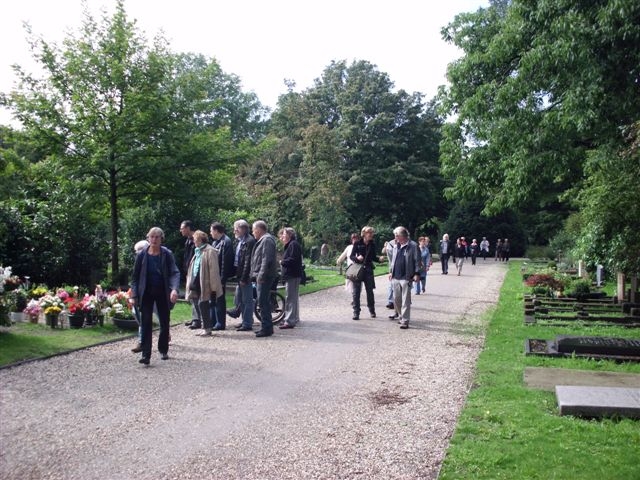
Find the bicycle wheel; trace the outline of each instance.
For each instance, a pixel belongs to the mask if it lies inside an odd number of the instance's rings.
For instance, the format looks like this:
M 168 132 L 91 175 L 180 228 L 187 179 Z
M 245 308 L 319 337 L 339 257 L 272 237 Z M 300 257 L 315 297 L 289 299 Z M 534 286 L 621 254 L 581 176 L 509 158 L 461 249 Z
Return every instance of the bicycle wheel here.
M 283 320 L 285 313 L 285 300 L 284 296 L 280 293 L 276 291 L 271 291 L 270 295 L 272 315 L 272 322 L 274 325 L 279 323 Z M 258 302 L 256 302 L 254 309 L 254 314 L 257 320 L 261 321 L 260 310 Z

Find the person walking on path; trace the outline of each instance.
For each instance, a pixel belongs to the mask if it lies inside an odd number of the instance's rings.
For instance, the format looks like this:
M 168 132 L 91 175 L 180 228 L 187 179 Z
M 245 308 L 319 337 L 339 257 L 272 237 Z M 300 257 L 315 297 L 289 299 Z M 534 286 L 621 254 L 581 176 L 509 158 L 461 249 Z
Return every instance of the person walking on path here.
M 389 277 L 393 288 L 394 296 L 394 304 L 395 314 L 389 318 L 397 319 L 401 329 L 407 329 L 409 326 L 411 307 L 411 299 L 412 281 L 420 282 L 420 257 L 417 244 L 413 241 L 409 239 L 409 234 L 406 228 L 397 226 L 394 230 L 395 245 L 390 266 L 390 272 Z
M 342 267 L 342 263 L 346 261 L 347 269 L 353 262 L 350 257 L 353 247 L 360 239 L 360 233 L 352 233 L 350 236 L 351 243 L 347 246 L 345 248 L 341 255 L 336 259 L 336 265 Z M 352 297 L 353 293 L 353 282 L 347 278 L 345 282 L 345 290 L 351 294 Z M 339 272 L 342 274 L 342 268 Z
M 273 329 L 270 294 L 271 288 L 277 278 L 276 240 L 272 235 L 268 233 L 268 228 L 266 222 L 259 220 L 253 223 L 252 231 L 256 241 L 251 260 L 251 276 L 256 280 L 257 298 L 257 302 L 260 309 L 261 325 L 261 329 L 256 333 L 256 337 L 267 337 L 273 335 Z
M 469 253 L 472 261 L 472 265 L 476 265 L 476 259 L 479 253 L 479 246 L 476 239 L 473 239 L 471 244 L 469 246 Z
M 283 257 L 280 263 L 282 268 L 282 279 L 285 283 L 285 314 L 283 323 L 278 327 L 281 329 L 290 329 L 295 327 L 300 320 L 299 309 L 299 288 L 302 276 L 303 258 L 302 253 L 302 249 L 296 238 L 296 233 L 294 229 L 289 227 L 285 227 L 279 233 L 280 239 L 284 245 L 284 252 Z
M 509 240 L 505 237 L 502 247 L 502 253 L 501 257 L 502 260 L 508 262 L 510 257 L 510 245 Z
M 371 318 L 376 318 L 374 291 L 375 287 L 374 270 L 373 260 L 379 260 L 377 253 L 377 249 L 373 238 L 375 232 L 372 226 L 364 226 L 361 231 L 361 238 L 354 246 L 350 257 L 353 262 L 363 265 L 364 275 L 361 281 L 354 281 L 353 296 L 353 300 L 352 304 L 353 308 L 353 320 L 359 320 L 361 308 L 360 301 L 362 286 L 364 284 L 366 292 L 367 304 Z
M 462 268 L 464 264 L 466 255 L 466 248 L 463 244 L 461 238 L 458 238 L 456 242 L 454 249 L 456 260 L 457 275 L 460 276 L 461 274 Z
M 490 246 L 489 241 L 485 238 L 487 237 L 482 237 L 482 242 L 481 240 L 480 246 L 481 254 L 483 258 L 483 261 L 486 261 L 486 258 L 489 254 L 489 250 Z
M 419 242 L 418 242 L 420 258 L 420 280 L 415 283 L 415 292 L 417 296 L 421 293 L 425 293 L 426 282 L 427 274 L 431 265 L 431 254 L 429 248 L 429 237 L 419 237 Z
M 222 283 L 219 271 L 219 252 L 208 243 L 208 237 L 205 232 L 197 230 L 193 235 L 195 245 L 194 256 L 189 266 L 186 287 L 186 299 L 192 302 L 196 309 L 202 329 L 197 336 L 211 336 L 213 324 L 212 310 L 211 305 L 215 305 L 217 297 L 223 295 Z
M 177 266 L 172 252 L 161 244 L 164 239 L 164 232 L 158 227 L 153 227 L 148 231 L 147 238 L 149 246 L 137 255 L 132 276 L 132 296 L 130 300 L 132 305 L 140 308 L 142 327 L 142 356 L 139 362 L 146 365 L 150 363 L 152 344 L 152 317 L 155 305 L 157 310 L 160 326 L 160 332 L 158 342 L 158 350 L 163 361 L 168 359 L 170 315 L 170 310 L 177 300 L 180 281 L 180 272 Z
M 452 252 L 452 247 L 451 243 L 449 239 L 449 235 L 445 233 L 440 241 L 439 250 L 440 259 L 442 267 L 442 274 L 448 274 L 448 268 L 449 258 Z
M 494 261 L 502 260 L 502 240 L 500 239 L 498 239 L 496 243 L 495 254 L 495 259 Z

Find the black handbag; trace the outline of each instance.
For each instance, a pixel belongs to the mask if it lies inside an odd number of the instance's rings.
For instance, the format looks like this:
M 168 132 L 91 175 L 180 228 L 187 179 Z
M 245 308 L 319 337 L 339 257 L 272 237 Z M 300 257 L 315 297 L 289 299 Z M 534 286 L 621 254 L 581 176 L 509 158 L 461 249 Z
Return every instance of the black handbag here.
M 189 287 L 191 291 L 198 292 L 198 294 L 201 290 L 201 287 L 199 275 L 194 276 L 196 277 L 192 277 Z
M 364 277 L 365 272 L 363 264 L 356 263 L 352 263 L 346 270 L 346 278 L 352 281 L 362 281 Z

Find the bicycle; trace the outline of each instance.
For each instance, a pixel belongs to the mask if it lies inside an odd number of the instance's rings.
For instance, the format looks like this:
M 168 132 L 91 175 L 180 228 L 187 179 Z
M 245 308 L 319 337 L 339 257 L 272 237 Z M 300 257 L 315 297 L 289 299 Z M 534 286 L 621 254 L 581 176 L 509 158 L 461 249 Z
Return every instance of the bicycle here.
M 285 298 L 281 293 L 277 291 L 278 287 L 279 279 L 278 277 L 271 286 L 270 297 L 271 305 L 272 323 L 275 325 L 280 323 L 283 319 L 285 315 Z M 254 315 L 258 321 L 261 321 L 260 310 L 257 300 L 257 288 L 255 282 L 252 284 L 254 304 Z

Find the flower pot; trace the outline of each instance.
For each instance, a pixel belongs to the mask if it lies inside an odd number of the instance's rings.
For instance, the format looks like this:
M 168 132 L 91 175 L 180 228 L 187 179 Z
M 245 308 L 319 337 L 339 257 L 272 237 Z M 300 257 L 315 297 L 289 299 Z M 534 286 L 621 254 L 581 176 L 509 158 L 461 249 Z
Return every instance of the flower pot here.
M 85 319 L 84 314 L 80 313 L 75 313 L 77 314 L 68 314 L 67 316 L 70 328 L 78 329 L 83 327 Z
M 29 322 L 35 324 L 37 324 L 39 320 L 39 315 L 37 314 L 31 314 L 33 315 L 29 315 Z
M 112 320 L 115 326 L 122 329 L 129 329 L 127 330 L 137 329 L 139 325 L 138 325 L 137 321 L 133 318 L 123 319 L 125 318 L 119 318 L 113 317 Z
M 45 323 L 52 328 L 56 328 L 58 324 L 58 314 L 46 314 L 45 317 Z

